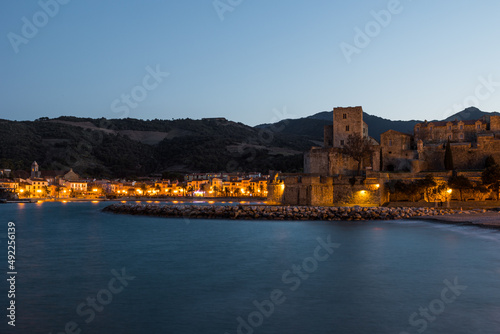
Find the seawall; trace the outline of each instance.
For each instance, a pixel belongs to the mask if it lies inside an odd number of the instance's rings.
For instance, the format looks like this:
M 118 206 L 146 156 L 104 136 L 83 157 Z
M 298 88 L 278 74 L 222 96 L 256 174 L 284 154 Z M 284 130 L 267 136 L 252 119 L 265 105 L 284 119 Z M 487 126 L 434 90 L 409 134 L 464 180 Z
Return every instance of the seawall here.
M 364 220 L 392 220 L 419 217 L 428 217 L 450 215 L 475 215 L 485 210 L 458 210 L 438 208 L 417 208 L 399 207 L 395 208 L 379 207 L 321 207 L 299 206 L 225 206 L 173 205 L 117 203 L 106 207 L 102 211 L 120 214 L 143 215 L 162 217 L 194 219 L 231 219 L 254 220 L 333 220 L 341 221 Z

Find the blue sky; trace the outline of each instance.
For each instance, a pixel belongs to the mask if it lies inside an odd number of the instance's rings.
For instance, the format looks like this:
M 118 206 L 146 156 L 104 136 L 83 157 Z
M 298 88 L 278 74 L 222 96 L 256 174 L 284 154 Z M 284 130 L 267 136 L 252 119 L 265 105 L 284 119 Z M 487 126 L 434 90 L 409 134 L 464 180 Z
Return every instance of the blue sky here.
M 0 45 L 1 118 L 23 120 L 66 115 L 85 117 L 160 119 L 222 117 L 252 125 L 273 122 L 283 118 L 303 117 L 338 106 L 362 106 L 367 113 L 390 119 L 442 119 L 472 104 L 486 111 L 500 111 L 500 46 L 498 42 L 500 3 L 496 1 L 364 0 L 356 1 L 214 0 L 147 0 L 141 1 L 44 0 L 40 1 L 11 1 L 4 5 L 0 14 L 0 31 L 3 35 Z

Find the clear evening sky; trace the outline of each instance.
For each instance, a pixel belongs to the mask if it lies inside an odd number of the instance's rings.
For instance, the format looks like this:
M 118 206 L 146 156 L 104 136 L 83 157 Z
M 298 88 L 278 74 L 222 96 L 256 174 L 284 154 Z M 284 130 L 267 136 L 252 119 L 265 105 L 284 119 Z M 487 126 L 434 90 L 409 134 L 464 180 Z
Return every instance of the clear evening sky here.
M 485 111 L 500 111 L 500 3 L 496 0 L 475 1 L 387 0 L 340 1 L 324 0 L 148 0 L 142 1 L 54 0 L 26 1 L 4 1 L 0 15 L 1 105 L 0 118 L 24 120 L 65 115 L 114 118 L 125 117 L 152 119 L 222 117 L 252 125 L 273 122 L 283 117 L 303 117 L 338 106 L 362 106 L 368 113 L 391 119 L 442 119 L 472 104 Z

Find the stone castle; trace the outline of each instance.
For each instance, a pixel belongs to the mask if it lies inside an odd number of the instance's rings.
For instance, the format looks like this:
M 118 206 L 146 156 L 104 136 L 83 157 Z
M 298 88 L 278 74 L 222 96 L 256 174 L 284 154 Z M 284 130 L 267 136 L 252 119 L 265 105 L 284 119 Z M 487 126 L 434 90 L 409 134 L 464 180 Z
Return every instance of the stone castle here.
M 444 157 L 446 142 L 450 142 L 453 157 L 454 167 L 459 170 L 465 170 L 484 169 L 486 158 L 491 155 L 496 161 L 500 161 L 500 116 L 486 116 L 481 119 L 475 120 L 463 120 L 417 123 L 414 128 L 414 134 L 407 134 L 392 130 L 382 133 L 380 145 L 382 160 L 381 171 L 406 171 L 415 172 L 444 170 Z
M 392 179 L 412 180 L 422 178 L 429 173 L 435 173 L 438 178 L 445 179 L 452 174 L 444 169 L 445 145 L 450 142 L 455 170 L 484 170 L 486 158 L 491 155 L 500 163 L 500 116 L 487 116 L 477 120 L 432 122 L 423 122 L 415 125 L 413 135 L 392 130 L 381 133 L 380 143 L 369 136 L 368 127 L 363 120 L 363 107 L 338 108 L 333 109 L 333 125 L 324 127 L 324 140 L 323 147 L 312 147 L 304 156 L 304 174 L 277 175 L 269 186 L 269 201 L 277 203 L 299 205 L 380 204 L 389 201 L 389 195 L 384 185 Z M 372 153 L 362 161 L 362 175 L 356 176 L 358 162 L 342 153 L 342 149 L 346 143 L 348 136 L 353 134 L 368 138 L 372 145 Z
M 304 155 L 304 172 L 310 174 L 316 174 L 328 176 L 345 175 L 353 175 L 357 170 L 357 162 L 350 158 L 342 154 L 342 148 L 345 144 L 349 135 L 357 135 L 370 138 L 375 149 L 373 155 L 363 161 L 363 165 L 371 170 L 378 171 L 380 166 L 380 153 L 378 142 L 368 136 L 368 126 L 363 120 L 363 111 L 362 107 L 350 107 L 346 108 L 335 108 L 333 112 L 333 125 L 324 127 L 324 143 L 323 147 L 314 147 Z

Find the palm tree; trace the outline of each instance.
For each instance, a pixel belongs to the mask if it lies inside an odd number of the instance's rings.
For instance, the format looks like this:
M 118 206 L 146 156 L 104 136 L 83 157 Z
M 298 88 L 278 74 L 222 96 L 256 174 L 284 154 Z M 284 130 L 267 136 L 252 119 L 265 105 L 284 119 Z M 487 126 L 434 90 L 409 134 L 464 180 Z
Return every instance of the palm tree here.
M 61 188 L 58 184 L 55 189 L 55 190 L 57 194 L 57 198 L 61 197 L 60 196 L 59 193 L 60 195 Z
M 141 184 L 140 188 L 143 194 L 143 195 L 147 196 L 147 189 L 148 189 L 147 185 L 143 183 L 144 184 Z
M 49 187 L 47 186 L 43 186 L 44 194 L 45 192 L 45 197 L 47 197 L 49 193 Z

